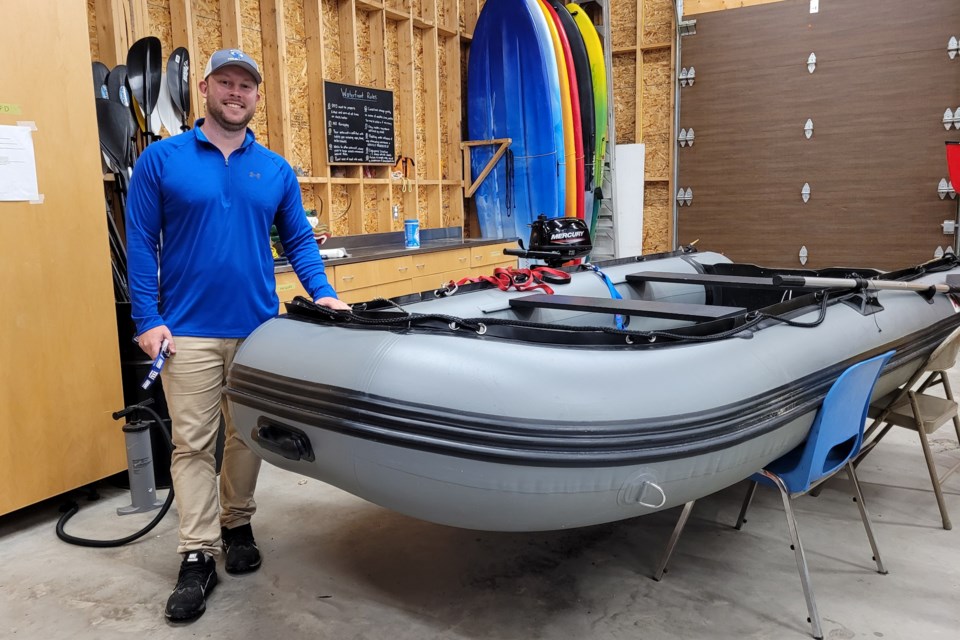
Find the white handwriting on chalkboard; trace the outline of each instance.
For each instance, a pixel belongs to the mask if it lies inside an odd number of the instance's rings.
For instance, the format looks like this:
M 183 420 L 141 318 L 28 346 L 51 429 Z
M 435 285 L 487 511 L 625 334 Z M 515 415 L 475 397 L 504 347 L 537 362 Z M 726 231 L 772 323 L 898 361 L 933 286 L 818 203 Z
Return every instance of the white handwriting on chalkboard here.
M 346 99 L 370 101 L 376 101 L 377 97 L 376 93 L 354 88 L 341 88 L 341 97 Z

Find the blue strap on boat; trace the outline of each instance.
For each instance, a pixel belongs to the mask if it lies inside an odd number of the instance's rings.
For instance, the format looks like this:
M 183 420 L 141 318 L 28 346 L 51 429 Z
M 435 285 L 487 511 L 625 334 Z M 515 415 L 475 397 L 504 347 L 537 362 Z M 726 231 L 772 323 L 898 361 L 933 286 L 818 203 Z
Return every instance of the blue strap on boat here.
M 604 283 L 607 287 L 610 293 L 612 299 L 621 300 L 623 299 L 622 295 L 617 290 L 609 277 L 596 266 L 587 262 L 583 266 L 593 271 Z M 629 318 L 619 314 L 615 315 L 615 320 L 617 328 L 622 330 L 629 324 Z
M 150 370 L 140 385 L 143 390 L 149 389 L 159 376 L 167 359 L 170 355 L 169 348 L 169 341 L 164 338 L 160 349 L 156 358 L 153 362 Z

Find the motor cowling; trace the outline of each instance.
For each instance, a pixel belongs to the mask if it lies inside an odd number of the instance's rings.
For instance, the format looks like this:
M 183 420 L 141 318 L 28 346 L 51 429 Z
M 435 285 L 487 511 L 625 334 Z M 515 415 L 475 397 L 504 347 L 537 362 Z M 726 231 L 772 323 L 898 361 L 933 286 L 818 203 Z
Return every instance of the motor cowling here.
M 588 255 L 592 249 L 592 245 L 589 230 L 584 220 L 571 217 L 548 218 L 544 215 L 540 215 L 531 225 L 531 232 L 528 248 L 529 252 L 537 252 L 558 253 L 565 261 Z

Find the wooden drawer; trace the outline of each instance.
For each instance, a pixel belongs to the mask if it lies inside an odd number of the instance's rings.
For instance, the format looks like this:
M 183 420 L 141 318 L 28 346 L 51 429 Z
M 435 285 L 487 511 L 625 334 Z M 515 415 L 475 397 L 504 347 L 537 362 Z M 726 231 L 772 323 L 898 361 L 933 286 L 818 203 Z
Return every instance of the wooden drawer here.
M 477 247 L 472 247 L 470 250 L 471 255 L 470 268 L 474 268 L 485 267 L 489 265 L 504 263 L 508 257 L 503 254 L 503 249 L 508 248 L 517 248 L 517 244 L 513 242 L 492 245 L 488 245 Z M 511 261 L 515 264 L 515 259 Z
M 407 279 L 390 283 L 360 288 L 346 291 L 339 296 L 341 300 L 350 304 L 368 301 L 377 298 L 390 298 L 405 295 L 414 292 L 411 285 L 411 280 Z
M 375 286 L 378 282 L 379 277 L 377 261 L 366 261 L 336 266 L 334 289 L 339 293 L 356 289 Z
M 376 260 L 377 272 L 377 284 L 391 283 L 401 280 L 409 280 L 413 274 L 413 257 L 408 255 L 400 257 L 381 260 Z
M 413 263 L 412 275 L 414 278 L 452 271 L 469 267 L 471 258 L 469 249 L 464 248 L 455 250 L 424 254 L 416 256 L 411 256 Z
M 461 279 L 470 275 L 470 269 L 459 269 L 430 275 L 415 277 L 412 282 L 413 292 L 433 291 L 445 285 L 452 280 L 456 282 Z

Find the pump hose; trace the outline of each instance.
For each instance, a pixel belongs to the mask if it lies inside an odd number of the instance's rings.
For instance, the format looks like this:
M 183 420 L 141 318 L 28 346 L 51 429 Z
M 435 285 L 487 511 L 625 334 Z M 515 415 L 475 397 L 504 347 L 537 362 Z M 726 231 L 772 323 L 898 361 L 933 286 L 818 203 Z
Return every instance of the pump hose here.
M 163 518 L 173 503 L 174 495 L 174 490 L 171 485 L 166 499 L 160 510 L 150 523 L 140 530 L 126 537 L 112 540 L 101 540 L 82 538 L 66 533 L 64 528 L 68 520 L 79 511 L 79 505 L 75 502 L 71 502 L 66 505 L 66 510 L 60 517 L 56 527 L 57 536 L 65 542 L 80 546 L 99 548 L 109 548 L 122 546 L 143 536 L 153 529 Z M 165 441 L 171 452 L 173 451 L 173 444 L 170 435 L 164 427 L 162 418 L 152 409 L 146 406 L 149 402 L 135 405 L 135 408 L 148 412 L 154 419 L 153 425 L 160 429 L 164 436 Z M 127 410 L 118 413 L 123 414 Z

